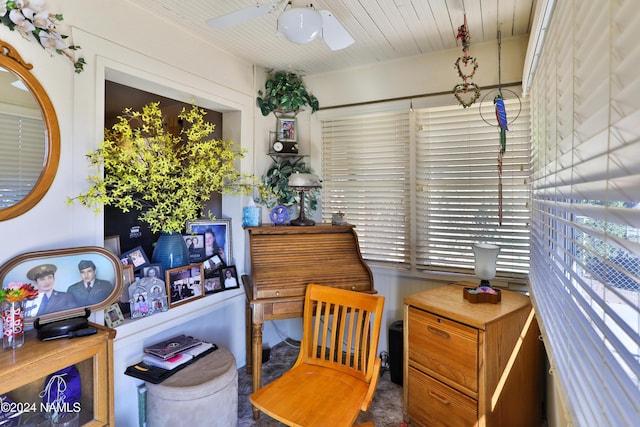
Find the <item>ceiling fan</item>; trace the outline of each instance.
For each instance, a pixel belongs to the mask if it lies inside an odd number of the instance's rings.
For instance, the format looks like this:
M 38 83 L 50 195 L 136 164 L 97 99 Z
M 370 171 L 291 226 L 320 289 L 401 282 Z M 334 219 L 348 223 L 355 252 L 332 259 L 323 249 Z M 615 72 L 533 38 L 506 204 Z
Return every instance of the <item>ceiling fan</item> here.
M 352 37 L 329 9 L 316 11 L 311 4 L 304 7 L 292 7 L 292 1 L 280 0 L 272 0 L 265 3 L 260 3 L 207 20 L 207 24 L 213 28 L 222 29 L 231 27 L 276 12 L 284 6 L 278 17 L 277 32 L 283 34 L 288 40 L 298 44 L 305 44 L 310 42 L 320 35 L 327 46 L 334 51 L 346 48 L 355 42 Z

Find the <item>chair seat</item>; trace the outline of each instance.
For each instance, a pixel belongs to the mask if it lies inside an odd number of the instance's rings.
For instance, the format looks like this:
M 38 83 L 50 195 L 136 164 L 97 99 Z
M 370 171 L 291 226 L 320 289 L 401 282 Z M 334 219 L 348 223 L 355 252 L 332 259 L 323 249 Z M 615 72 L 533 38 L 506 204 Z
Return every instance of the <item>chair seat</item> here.
M 367 392 L 369 384 L 353 376 L 339 373 L 332 369 L 319 366 L 302 364 L 291 369 L 280 378 L 254 393 L 250 397 L 251 403 L 268 415 L 289 425 L 309 427 L 318 426 L 352 426 L 360 411 L 360 406 Z

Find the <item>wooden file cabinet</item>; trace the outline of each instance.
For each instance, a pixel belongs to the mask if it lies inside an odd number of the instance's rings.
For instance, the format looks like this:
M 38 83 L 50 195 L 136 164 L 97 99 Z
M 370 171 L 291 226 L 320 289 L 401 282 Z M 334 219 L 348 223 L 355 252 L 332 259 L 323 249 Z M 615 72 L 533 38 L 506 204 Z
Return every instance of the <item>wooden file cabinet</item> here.
M 404 418 L 413 426 L 538 426 L 542 425 L 543 361 L 543 351 L 537 323 L 528 296 L 502 290 L 502 301 L 497 304 L 485 303 L 473 304 L 463 299 L 463 288 L 473 284 L 463 283 L 438 288 L 404 298 Z
M 93 335 L 70 339 L 65 338 L 48 341 L 39 341 L 36 337 L 36 330 L 26 332 L 24 345 L 16 350 L 0 350 L 0 394 L 6 394 L 15 402 L 32 405 L 29 410 L 39 410 L 42 399 L 39 394 L 43 389 L 47 375 L 74 364 L 80 375 L 81 384 L 80 413 L 80 426 L 114 426 L 113 365 L 113 341 L 115 330 L 91 324 L 99 330 Z

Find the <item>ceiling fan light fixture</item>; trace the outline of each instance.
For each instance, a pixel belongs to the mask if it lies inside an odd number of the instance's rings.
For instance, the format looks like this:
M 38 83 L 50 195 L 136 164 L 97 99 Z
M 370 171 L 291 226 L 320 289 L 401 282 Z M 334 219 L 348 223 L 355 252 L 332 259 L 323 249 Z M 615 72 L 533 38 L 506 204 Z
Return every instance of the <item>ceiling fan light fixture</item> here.
M 305 44 L 310 42 L 316 38 L 322 31 L 322 18 L 320 14 L 311 8 L 303 7 L 305 8 L 290 8 L 284 11 L 278 18 L 278 30 L 290 41 L 299 44 Z

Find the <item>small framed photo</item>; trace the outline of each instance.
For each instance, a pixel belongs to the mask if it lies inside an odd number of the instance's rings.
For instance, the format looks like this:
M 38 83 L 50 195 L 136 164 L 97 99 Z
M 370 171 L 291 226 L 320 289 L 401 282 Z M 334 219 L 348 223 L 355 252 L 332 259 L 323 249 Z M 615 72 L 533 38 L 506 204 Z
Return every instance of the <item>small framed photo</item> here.
M 229 266 L 221 269 L 221 274 L 222 286 L 224 290 L 238 288 L 239 286 L 237 271 L 235 266 Z
M 148 277 L 155 278 L 153 277 L 163 280 L 164 278 L 164 273 L 162 264 L 158 263 L 152 263 L 147 266 L 143 267 L 142 268 L 142 277 Z
M 105 323 L 108 327 L 113 328 L 115 327 L 124 321 L 124 316 L 122 312 L 118 303 L 114 303 L 105 310 Z
M 135 248 L 123 253 L 119 256 L 122 265 L 132 265 L 135 271 L 139 270 L 144 267 L 148 266 L 150 263 L 148 258 L 141 245 Z
M 200 220 L 186 223 L 186 228 L 187 234 L 195 234 L 203 236 L 204 254 L 202 260 L 206 260 L 218 254 L 226 266 L 232 264 L 231 226 L 231 219 L 217 219 L 215 220 Z
M 290 142 L 297 142 L 297 127 L 296 118 L 278 118 L 277 124 L 278 128 L 277 132 L 279 141 Z
M 220 276 L 220 269 L 225 266 L 224 262 L 218 255 L 214 255 L 214 256 L 204 261 L 203 265 L 204 269 L 204 275 L 205 279 L 209 278 L 218 277 Z
M 205 278 L 204 283 L 205 290 L 205 294 L 211 294 L 223 291 L 224 289 L 222 285 L 221 277 L 220 276 L 218 272 L 218 275 L 210 278 Z
M 196 263 L 205 261 L 204 238 L 204 234 L 188 234 L 182 236 L 188 249 L 190 263 Z
M 129 288 L 135 280 L 134 270 L 132 265 L 122 265 L 123 284 L 122 291 L 119 298 L 118 303 L 123 314 L 125 318 L 129 318 L 131 315 L 129 300 L 130 300 L 129 293 Z
M 166 278 L 166 292 L 168 296 L 169 308 L 171 308 L 202 297 L 204 296 L 203 269 L 203 264 L 199 263 L 167 270 L 165 274 Z
M 120 255 L 120 236 L 118 235 L 115 235 L 111 236 L 106 236 L 104 239 L 104 248 L 106 249 L 115 255 L 118 256 Z

